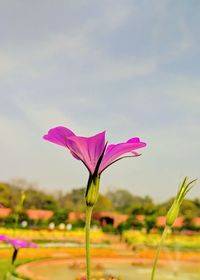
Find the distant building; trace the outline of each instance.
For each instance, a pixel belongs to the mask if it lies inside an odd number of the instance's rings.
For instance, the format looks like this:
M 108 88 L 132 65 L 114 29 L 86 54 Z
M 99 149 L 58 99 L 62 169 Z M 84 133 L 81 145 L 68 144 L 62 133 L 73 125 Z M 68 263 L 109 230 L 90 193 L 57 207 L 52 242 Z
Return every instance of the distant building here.
M 116 213 L 117 212 L 100 212 L 98 213 L 94 213 L 93 216 L 92 216 L 94 220 L 98 220 L 102 226 L 110 224 L 113 225 L 114 228 L 116 228 L 122 223 L 128 220 L 128 215 Z
M 173 227 L 180 228 L 184 226 L 184 217 L 182 216 L 178 216 L 180 217 L 177 217 L 174 224 L 173 223 Z M 165 227 L 166 221 L 166 217 L 164 216 L 158 216 L 156 222 L 157 227 Z
M 53 217 L 54 214 L 53 211 L 49 210 L 35 209 L 29 209 L 25 211 L 27 212 L 26 213 L 29 219 L 34 220 L 48 220 Z
M 116 228 L 122 223 L 128 220 L 129 216 L 124 214 L 120 214 L 115 212 L 98 212 L 94 213 L 93 212 L 92 218 L 97 221 L 98 221 L 101 226 L 108 225 L 113 225 L 114 228 Z M 25 210 L 25 211 L 29 220 L 48 220 L 52 218 L 54 214 L 54 212 L 50 210 L 36 209 L 27 209 L 29 210 Z M 67 222 L 71 223 L 75 222 L 79 220 L 85 221 L 85 213 L 83 212 L 77 212 L 73 211 L 69 213 Z M 8 217 L 13 212 L 11 208 L 4 207 L 4 206 L 1 202 L 0 205 L 0 220 L 3 220 L 2 221 Z M 185 224 L 185 220 L 184 216 L 179 216 L 176 220 L 173 226 L 173 227 L 178 228 L 182 228 Z M 156 219 L 156 227 L 164 227 L 166 222 L 166 217 L 164 216 L 158 216 Z M 200 217 L 194 217 L 191 222 L 192 225 L 197 228 L 200 228 Z M 142 215 L 136 215 L 135 218 L 138 222 L 144 225 L 145 225 L 145 215 L 140 214 Z
M 97 212 L 99 213 L 94 213 L 92 214 L 92 218 L 97 221 L 99 221 L 100 225 L 102 226 L 110 224 L 114 226 L 116 228 L 120 224 L 128 219 L 128 215 L 120 214 L 119 214 L 115 212 Z M 70 212 L 68 216 L 68 222 L 71 223 L 72 223 L 78 220 L 85 220 L 85 213 L 79 212 Z
M 1 207 L 0 208 L 0 219 L 5 219 L 6 218 L 11 214 L 12 210 L 11 208 Z
M 142 224 L 145 222 L 145 215 L 136 215 L 136 220 Z
M 75 222 L 79 220 L 85 220 L 85 213 L 81 212 L 70 212 L 68 215 L 68 222 L 71 223 Z
M 192 225 L 194 225 L 196 227 L 200 228 L 200 217 L 194 217 L 192 220 Z

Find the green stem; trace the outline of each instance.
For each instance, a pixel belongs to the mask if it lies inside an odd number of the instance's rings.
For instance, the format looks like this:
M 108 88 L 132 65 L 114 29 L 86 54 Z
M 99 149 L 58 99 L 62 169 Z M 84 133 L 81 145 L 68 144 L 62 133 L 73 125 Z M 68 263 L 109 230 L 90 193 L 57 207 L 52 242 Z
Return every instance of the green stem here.
M 86 217 L 85 232 L 86 248 L 86 259 L 87 275 L 87 280 L 90 280 L 91 279 L 90 266 L 90 230 L 91 218 L 93 207 L 87 206 L 86 209 Z
M 163 231 L 161 239 L 157 249 L 156 254 L 154 260 L 152 272 L 151 276 L 151 280 L 154 280 L 155 273 L 157 265 L 158 260 L 162 246 L 163 244 L 169 229 L 171 228 L 169 226 L 165 226 L 164 231 Z

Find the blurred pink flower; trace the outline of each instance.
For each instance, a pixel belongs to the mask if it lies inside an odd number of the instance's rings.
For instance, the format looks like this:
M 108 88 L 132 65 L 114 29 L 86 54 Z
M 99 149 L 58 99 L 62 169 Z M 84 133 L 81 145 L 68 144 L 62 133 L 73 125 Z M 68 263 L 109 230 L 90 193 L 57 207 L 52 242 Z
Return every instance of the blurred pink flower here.
M 0 235 L 0 241 L 3 241 L 9 243 L 17 250 L 21 248 L 26 248 L 30 247 L 34 248 L 38 248 L 38 245 L 34 243 L 19 239 L 13 239 L 4 235 Z
M 139 141 L 141 140 L 137 137 L 132 138 L 125 142 L 117 144 L 111 144 L 107 146 L 107 144 L 105 141 L 105 131 L 90 137 L 76 136 L 70 129 L 60 126 L 49 130 L 47 135 L 42 138 L 48 141 L 62 146 L 69 149 L 72 155 L 77 159 L 82 161 L 89 171 L 92 176 L 95 172 L 98 176 L 109 166 L 115 162 L 125 157 L 138 156 L 139 154 L 135 150 L 145 147 L 146 143 Z M 124 154 L 131 153 L 128 155 Z
M 34 243 L 23 240 L 17 239 L 9 239 L 8 241 L 13 247 L 17 249 L 24 248 L 30 248 L 28 247 L 34 248 L 38 248 L 38 245 Z
M 4 235 L 0 235 L 0 241 L 6 242 L 8 239 L 8 237 Z

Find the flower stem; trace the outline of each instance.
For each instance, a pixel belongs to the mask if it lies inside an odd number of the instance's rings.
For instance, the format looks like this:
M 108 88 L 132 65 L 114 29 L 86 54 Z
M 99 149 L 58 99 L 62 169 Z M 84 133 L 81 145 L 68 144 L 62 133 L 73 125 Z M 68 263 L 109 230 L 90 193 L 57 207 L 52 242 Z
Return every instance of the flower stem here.
M 167 234 L 170 228 L 170 227 L 166 225 L 162 234 L 162 236 L 160 242 L 158 246 L 154 260 L 152 272 L 151 276 L 151 280 L 154 280 L 155 273 L 157 265 L 158 260 L 160 253 L 161 249 Z
M 86 209 L 86 216 L 85 233 L 86 249 L 86 259 L 87 275 L 87 280 L 90 280 L 91 279 L 90 266 L 90 230 L 91 218 L 93 207 L 89 206 L 87 206 Z

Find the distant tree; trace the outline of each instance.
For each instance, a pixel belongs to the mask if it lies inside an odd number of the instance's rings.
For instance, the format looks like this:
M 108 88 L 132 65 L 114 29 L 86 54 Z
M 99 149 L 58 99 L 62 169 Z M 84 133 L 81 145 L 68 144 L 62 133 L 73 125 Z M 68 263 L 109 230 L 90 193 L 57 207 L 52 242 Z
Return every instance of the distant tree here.
M 147 233 L 147 234 L 151 232 L 150 231 L 156 226 L 156 215 L 154 214 L 150 214 L 152 215 L 146 215 L 145 218 L 145 225 Z
M 166 215 L 172 204 L 174 200 L 174 198 L 170 198 L 170 199 L 164 202 L 157 205 L 157 213 L 159 216 L 163 216 Z
M 182 204 L 180 210 L 180 215 L 186 215 L 194 217 L 198 216 L 199 212 L 198 206 L 195 203 L 195 202 L 189 199 L 185 199 Z
M 189 229 L 194 229 L 195 227 L 195 225 L 193 225 L 193 219 L 194 215 L 193 214 L 191 211 L 187 211 L 189 212 L 185 213 L 184 218 L 184 228 Z
M 101 194 L 100 194 L 97 202 L 94 208 L 95 213 L 96 212 L 107 211 L 113 211 L 114 209 L 112 202 L 109 198 Z
M 144 222 L 139 220 L 138 221 L 137 215 L 131 215 L 128 220 L 127 223 L 128 224 L 130 224 L 133 229 L 137 229 L 139 230 L 143 228 L 144 226 Z
M 137 196 L 133 196 L 129 191 L 125 190 L 118 190 L 114 191 L 111 191 L 107 192 L 106 196 L 110 199 L 112 203 L 116 210 L 122 212 L 122 213 L 126 213 L 130 212 L 130 208 L 135 204 L 136 204 L 142 200 L 141 198 Z
M 130 214 L 133 215 L 140 215 L 138 214 L 147 215 L 151 215 L 156 213 L 157 211 L 157 206 L 155 205 L 150 197 L 146 196 L 145 198 L 141 198 L 135 201 L 137 202 L 133 203 L 131 207 L 130 208 Z
M 69 211 L 67 209 L 63 208 L 59 209 L 57 209 L 54 213 L 54 215 L 51 220 L 52 221 L 57 225 L 61 224 L 62 223 L 66 223 L 66 219 L 67 221 Z
M 24 206 L 26 209 L 33 208 L 38 209 L 42 209 L 56 211 L 58 208 L 57 202 L 55 198 L 51 195 L 45 193 L 41 191 L 37 190 L 31 188 L 26 191 L 26 199 L 24 205 Z
M 85 188 L 81 188 L 77 189 L 72 189 L 72 191 L 66 194 L 63 198 L 65 208 L 66 208 L 72 211 L 76 211 L 81 212 L 85 210 L 85 202 L 84 200 Z
M 19 188 L 15 187 L 12 187 L 10 184 L 1 182 L 0 185 L 0 203 L 6 207 L 12 208 L 12 209 L 16 207 L 18 202 L 20 198 L 21 193 Z

